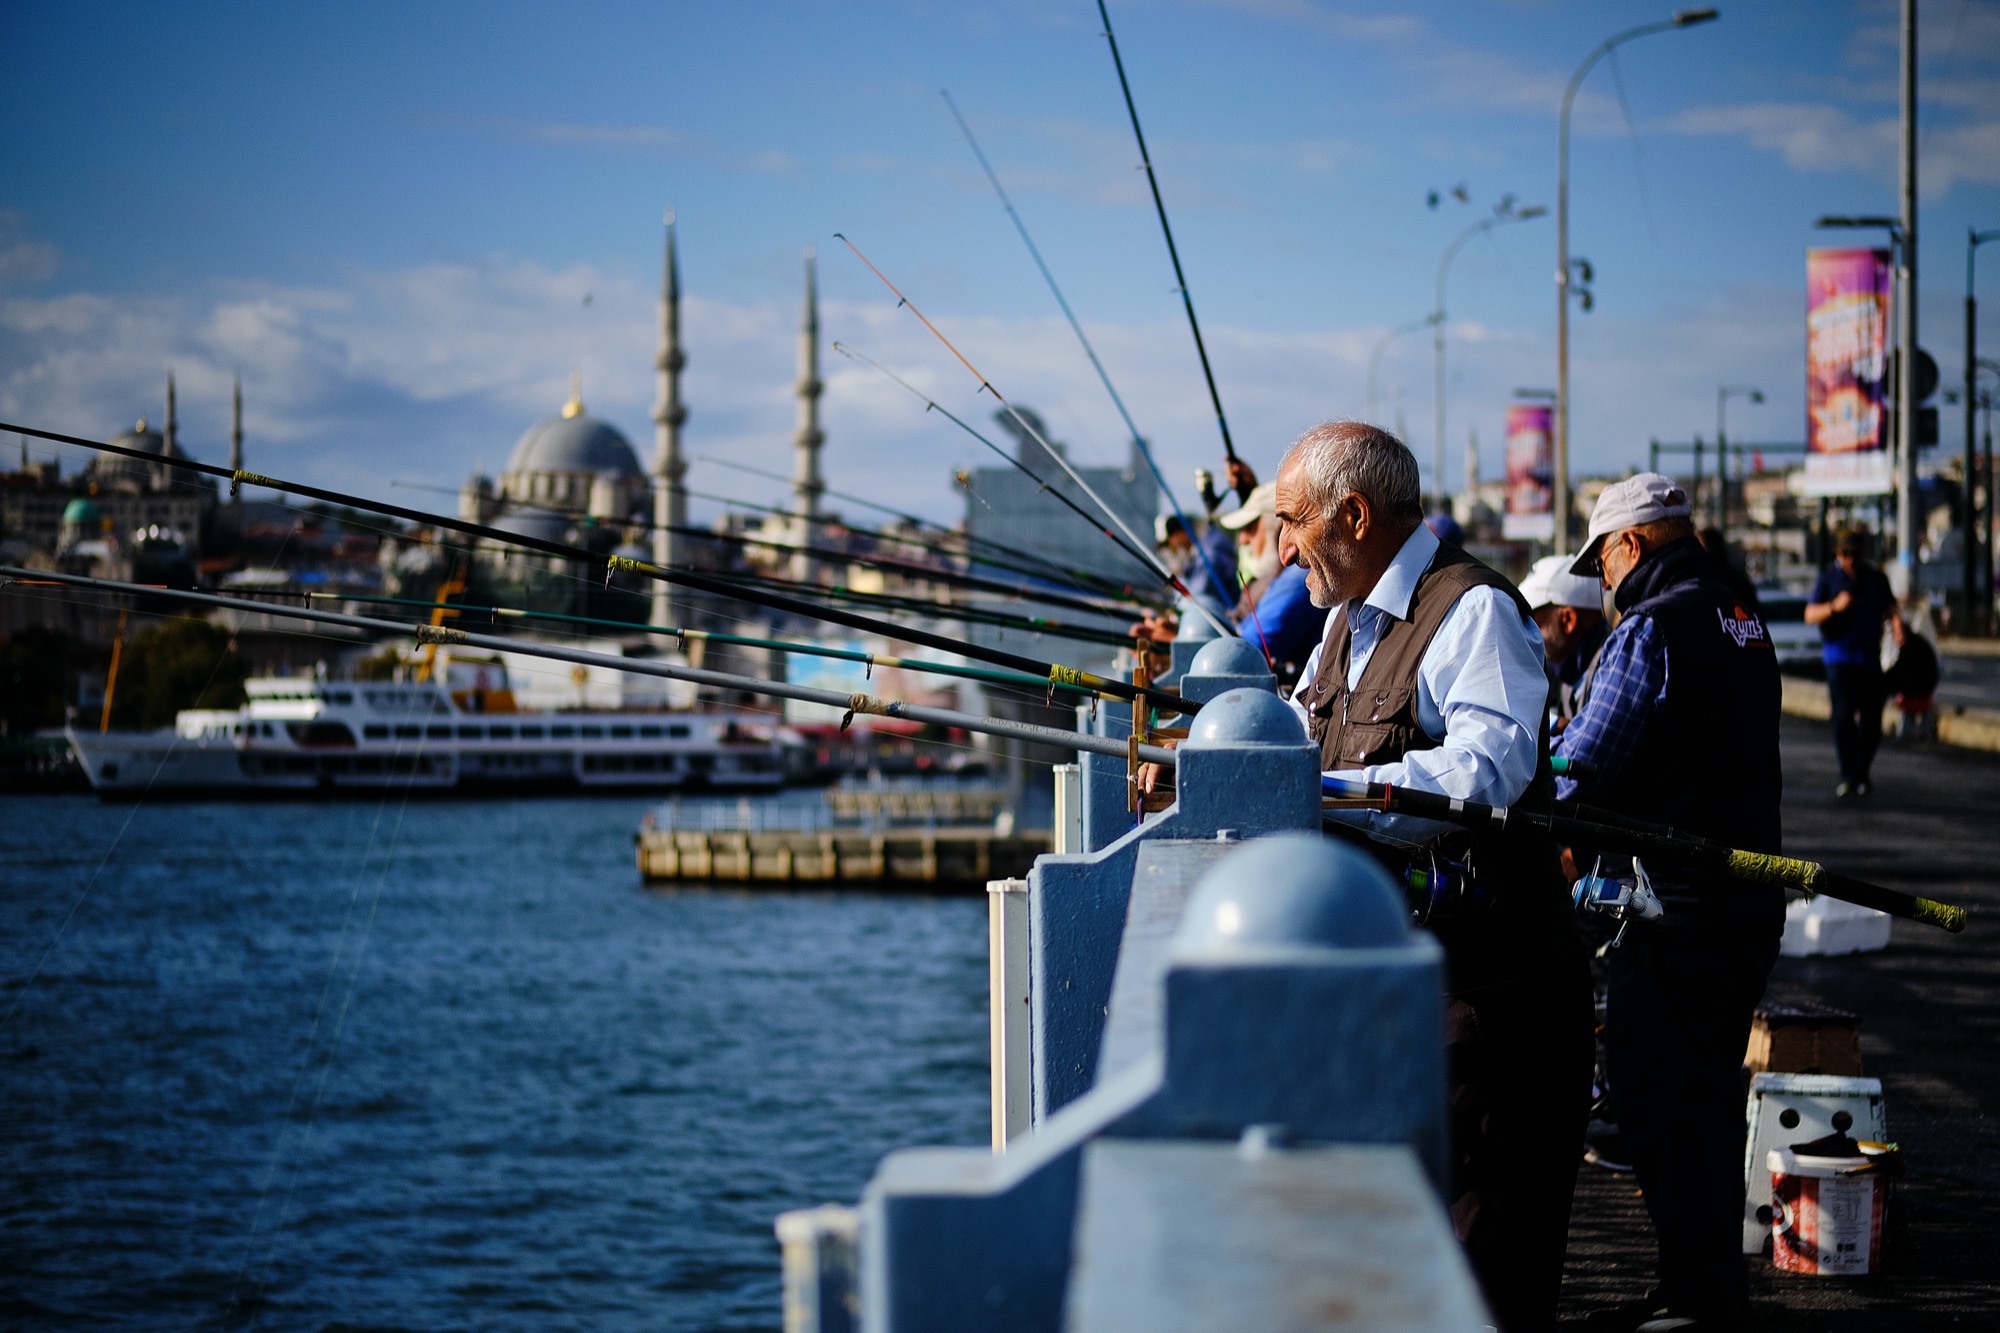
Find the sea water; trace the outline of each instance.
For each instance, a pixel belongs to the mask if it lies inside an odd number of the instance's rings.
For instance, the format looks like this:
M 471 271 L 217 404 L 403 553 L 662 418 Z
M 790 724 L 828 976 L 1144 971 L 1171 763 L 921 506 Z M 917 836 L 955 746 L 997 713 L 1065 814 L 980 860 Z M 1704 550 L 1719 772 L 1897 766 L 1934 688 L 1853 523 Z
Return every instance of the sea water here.
M 0 1324 L 8 1327 L 350 1329 L 774 1329 L 781 1319 L 773 1216 L 788 1208 L 855 1199 L 881 1154 L 899 1146 L 986 1141 L 984 904 L 904 895 L 648 890 L 636 877 L 631 837 L 648 803 L 630 799 L 103 806 L 86 797 L 0 797 Z

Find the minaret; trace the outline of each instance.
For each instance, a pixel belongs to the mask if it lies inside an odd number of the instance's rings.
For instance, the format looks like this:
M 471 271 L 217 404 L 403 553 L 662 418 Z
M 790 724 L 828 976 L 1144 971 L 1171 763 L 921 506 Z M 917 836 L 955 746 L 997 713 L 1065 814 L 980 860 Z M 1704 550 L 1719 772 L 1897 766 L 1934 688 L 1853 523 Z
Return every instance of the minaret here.
M 169 369 L 166 392 L 166 410 L 162 433 L 162 458 L 173 457 L 176 451 L 177 427 L 176 394 L 174 373 Z M 154 489 L 165 489 L 170 483 L 169 470 L 165 462 L 153 465 Z
M 687 499 L 684 483 L 687 464 L 681 452 L 680 431 L 688 413 L 680 400 L 679 375 L 686 361 L 679 342 L 679 292 L 674 213 L 665 214 L 665 250 L 658 353 L 656 357 L 657 398 L 653 413 L 656 442 L 653 482 L 653 563 L 668 568 L 680 562 L 683 545 L 673 530 L 687 523 Z M 657 627 L 675 626 L 677 613 L 671 584 L 653 581 L 650 623 Z
M 825 438 L 819 424 L 818 402 L 824 388 L 818 373 L 818 331 L 815 254 L 811 247 L 806 250 L 804 309 L 799 355 L 799 379 L 795 388 L 798 400 L 798 426 L 794 436 L 793 509 L 802 516 L 794 520 L 796 539 L 800 546 L 817 545 L 820 539 L 819 504 L 824 485 L 820 472 L 819 452 Z M 809 583 L 817 578 L 818 561 L 801 550 L 792 557 L 792 577 Z
M 233 390 L 229 464 L 232 471 L 241 471 L 243 467 L 243 404 L 240 374 L 235 377 Z
M 1467 442 L 1464 455 L 1464 469 L 1463 492 L 1476 498 L 1480 483 L 1480 462 L 1477 430 L 1476 424 L 1469 427 Z

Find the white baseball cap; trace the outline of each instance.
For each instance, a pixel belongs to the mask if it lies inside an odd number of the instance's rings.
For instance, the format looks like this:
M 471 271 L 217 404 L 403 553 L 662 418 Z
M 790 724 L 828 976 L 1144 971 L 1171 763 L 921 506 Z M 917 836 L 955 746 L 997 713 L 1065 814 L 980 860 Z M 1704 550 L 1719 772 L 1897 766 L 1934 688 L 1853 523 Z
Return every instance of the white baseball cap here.
M 1232 530 L 1239 530 L 1260 519 L 1275 515 L 1275 483 L 1262 483 L 1255 487 L 1239 508 L 1222 515 L 1216 520 L 1222 527 Z
M 1606 487 L 1591 514 L 1588 531 L 1589 540 L 1570 568 L 1570 573 L 1596 579 L 1600 574 L 1599 558 L 1605 539 L 1617 532 L 1663 519 L 1690 517 L 1692 510 L 1687 491 L 1675 480 L 1657 472 L 1642 472 Z
M 1601 610 L 1602 594 L 1597 578 L 1575 575 L 1569 570 L 1575 558 L 1565 553 L 1538 559 L 1518 587 L 1531 610 L 1554 606 L 1593 610 Z

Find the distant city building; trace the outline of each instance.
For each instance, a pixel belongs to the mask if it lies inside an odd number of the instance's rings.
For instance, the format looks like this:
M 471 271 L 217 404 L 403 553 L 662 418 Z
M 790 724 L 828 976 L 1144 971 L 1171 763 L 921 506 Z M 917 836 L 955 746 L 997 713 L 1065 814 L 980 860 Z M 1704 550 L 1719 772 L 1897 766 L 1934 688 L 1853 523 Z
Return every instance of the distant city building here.
M 990 541 L 1036 553 L 1048 567 L 1047 586 L 1074 593 L 1066 572 L 1076 571 L 1143 588 L 1154 587 L 1157 578 L 1089 521 L 1062 504 L 1020 468 L 974 468 L 963 480 L 967 491 L 965 527 L 971 543 Z M 1077 472 L 1141 540 L 1150 540 L 1159 503 L 1158 485 L 1135 443 L 1122 467 L 1079 466 Z M 1042 420 L 1029 408 L 1015 408 L 1032 432 L 1004 410 L 995 419 L 1015 440 L 1015 456 L 1042 481 L 1093 516 L 1097 506 L 1062 469 L 1051 449 L 1068 461 L 1067 446 L 1053 440 Z M 1048 657 L 1053 651 L 1047 638 L 1017 630 L 975 625 L 969 631 L 976 642 L 1029 656 Z M 1065 610 L 1060 620 L 1124 630 L 1133 617 L 1096 617 Z M 1109 659 L 1111 649 L 1067 645 L 1056 655 L 1066 661 Z M 1002 609 L 1019 612 L 1015 604 L 994 602 Z

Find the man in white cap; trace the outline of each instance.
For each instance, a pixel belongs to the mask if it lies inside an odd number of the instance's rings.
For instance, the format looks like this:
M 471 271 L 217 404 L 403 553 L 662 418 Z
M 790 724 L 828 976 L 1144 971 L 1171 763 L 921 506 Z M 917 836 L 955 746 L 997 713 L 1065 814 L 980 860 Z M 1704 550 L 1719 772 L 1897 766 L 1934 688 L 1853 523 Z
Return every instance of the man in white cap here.
M 1241 506 L 1217 518 L 1217 524 L 1237 537 L 1239 567 L 1246 577 L 1243 592 L 1230 613 L 1244 638 L 1262 649 L 1278 677 L 1281 688 L 1288 689 L 1322 633 L 1328 610 L 1314 605 L 1307 590 L 1305 569 L 1281 562 L 1275 506 L 1275 483 L 1256 484 Z
M 1552 683 L 1552 703 L 1559 719 L 1566 722 L 1573 714 L 1582 683 L 1610 629 L 1603 611 L 1599 580 L 1569 572 L 1575 557 L 1560 553 L 1536 561 L 1519 587 L 1543 639 L 1546 667 Z
M 1649 471 L 1608 486 L 1590 517 L 1589 540 L 1571 572 L 1599 577 L 1620 611 L 1578 712 L 1554 743 L 1557 753 L 1577 763 L 1580 776 L 1558 778 L 1558 796 L 1762 853 L 1780 849 L 1779 677 L 1771 640 L 1761 619 L 1715 573 L 1691 527 L 1689 495 L 1674 479 Z M 1737 1329 L 1749 1315 L 1739 1239 L 1743 1205 L 1741 1061 L 1753 1012 L 1776 957 L 1784 919 L 1782 891 L 1707 871 L 1662 865 L 1647 867 L 1665 913 L 1653 921 L 1636 921 L 1607 959 L 1606 1058 L 1622 1136 L 1656 1231 L 1660 1282 L 1656 1294 L 1622 1312 L 1626 1329 Z M 1576 847 L 1576 863 L 1588 868 L 1597 849 Z

